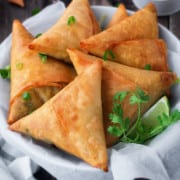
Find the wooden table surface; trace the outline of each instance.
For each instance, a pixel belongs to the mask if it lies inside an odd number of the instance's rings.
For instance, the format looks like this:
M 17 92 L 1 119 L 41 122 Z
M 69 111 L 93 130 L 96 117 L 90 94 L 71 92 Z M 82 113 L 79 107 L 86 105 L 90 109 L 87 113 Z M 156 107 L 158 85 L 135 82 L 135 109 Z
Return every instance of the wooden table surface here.
M 24 0 L 25 4 L 24 8 L 19 7 L 15 5 L 8 3 L 8 0 L 0 0 L 0 42 L 5 39 L 5 37 L 11 32 L 12 20 L 16 18 L 22 20 L 22 21 L 31 16 L 32 16 L 32 10 L 36 8 L 42 9 L 46 6 L 58 0 Z M 171 31 L 180 39 L 180 11 L 170 16 L 158 17 L 159 22 L 165 26 Z M 116 6 L 119 3 L 123 3 L 126 5 L 127 9 L 133 10 L 137 10 L 137 9 L 132 2 L 132 0 L 89 0 L 92 5 L 98 4 L 96 5 L 112 5 Z M 66 5 L 68 4 L 70 0 L 65 0 Z
M 25 8 L 22 8 L 13 4 L 8 3 L 8 0 L 0 0 L 0 42 L 2 42 L 7 36 L 11 31 L 11 28 L 13 19 L 19 19 L 22 21 L 31 16 L 32 16 L 32 10 L 36 8 L 42 9 L 48 5 L 58 0 L 24 0 L 25 4 Z M 159 22 L 165 26 L 172 32 L 180 39 L 180 11 L 170 16 L 158 17 Z M 115 6 L 119 3 L 123 3 L 126 5 L 127 9 L 133 10 L 137 10 L 137 9 L 132 2 L 132 0 L 90 0 L 90 4 L 93 5 L 111 5 Z M 54 178 L 47 173 L 47 172 L 42 169 L 40 169 L 35 175 L 36 178 L 40 180 L 54 180 Z M 68 4 L 70 0 L 66 0 L 64 1 L 66 5 Z

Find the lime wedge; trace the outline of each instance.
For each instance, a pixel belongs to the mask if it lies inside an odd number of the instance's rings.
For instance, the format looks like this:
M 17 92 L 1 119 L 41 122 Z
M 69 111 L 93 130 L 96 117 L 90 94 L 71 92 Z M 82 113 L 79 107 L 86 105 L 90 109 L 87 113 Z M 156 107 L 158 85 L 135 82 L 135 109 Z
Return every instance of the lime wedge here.
M 156 102 L 142 117 L 142 124 L 143 124 L 149 127 L 155 127 L 159 125 L 159 120 L 158 122 L 157 117 L 163 113 L 167 114 L 168 116 L 170 112 L 170 111 L 168 99 L 166 96 L 164 96 Z

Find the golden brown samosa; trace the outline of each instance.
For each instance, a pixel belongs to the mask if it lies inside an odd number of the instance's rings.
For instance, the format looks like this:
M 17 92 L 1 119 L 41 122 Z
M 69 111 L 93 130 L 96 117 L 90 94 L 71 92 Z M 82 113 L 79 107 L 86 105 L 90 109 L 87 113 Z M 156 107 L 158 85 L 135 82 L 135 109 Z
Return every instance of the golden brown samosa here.
M 101 68 L 102 64 L 100 62 L 96 62 L 90 66 L 81 74 L 73 81 L 61 91 L 48 101 L 42 106 L 31 114 L 21 119 L 10 126 L 10 129 L 25 134 L 29 135 L 37 139 L 50 142 L 55 145 L 59 148 L 64 150 L 82 159 L 87 162 L 93 166 L 101 169 L 107 171 L 107 155 L 105 141 L 102 118 L 101 91 Z
M 8 123 L 12 123 L 26 115 L 30 113 L 37 108 L 54 95 L 66 85 L 75 78 L 75 72 L 73 68 L 66 65 L 49 57 L 46 61 L 47 62 L 43 62 L 39 56 L 38 52 L 33 50 L 29 50 L 28 45 L 33 39 L 33 37 L 18 20 L 15 20 L 13 24 L 12 38 L 11 61 L 11 83 L 10 102 L 10 106 L 8 119 Z
M 109 46 L 109 50 L 104 47 L 104 49 L 99 49 L 99 53 L 100 57 L 103 57 L 105 52 L 108 53 L 108 51 L 114 54 L 111 57 L 111 54 L 107 54 L 106 58 L 110 60 L 115 61 L 128 66 L 144 69 L 148 66 L 151 70 L 162 71 L 168 71 L 167 56 L 167 49 L 166 44 L 164 40 L 158 39 L 141 39 L 139 40 L 134 40 L 118 42 L 119 43 L 113 44 L 110 48 Z
M 113 26 L 114 25 L 118 24 L 119 23 L 127 17 L 128 17 L 128 12 L 127 14 L 126 7 L 122 4 L 120 4 L 112 17 L 108 24 L 106 28 L 109 28 Z
M 117 142 L 118 139 L 112 136 L 107 132 L 107 128 L 108 128 L 110 124 L 109 115 L 112 111 L 112 100 L 115 93 L 123 91 L 127 91 L 134 92 L 136 88 L 140 88 L 150 96 L 150 100 L 147 104 L 143 104 L 142 109 L 142 114 L 161 97 L 165 92 L 173 83 L 176 79 L 176 75 L 171 72 L 162 72 L 143 70 L 135 68 L 130 67 L 109 61 L 104 61 L 101 59 L 94 56 L 91 56 L 77 50 L 69 49 L 68 52 L 78 74 L 85 70 L 89 65 L 97 61 L 103 61 L 102 78 L 102 102 L 103 110 L 104 126 L 106 141 L 107 146 L 110 146 Z M 137 115 L 137 107 L 129 104 L 129 101 L 127 97 L 123 105 L 124 117 L 129 117 L 132 123 L 136 119 Z
M 146 38 L 147 39 L 151 39 L 158 38 L 158 29 L 157 18 L 157 14 L 155 6 L 151 3 L 150 3 L 142 9 L 138 11 L 131 16 L 130 16 L 122 21 L 120 23 L 109 28 L 96 35 L 90 37 L 86 39 L 81 41 L 81 48 L 87 51 L 92 54 L 96 55 L 97 56 L 101 56 L 103 52 L 104 53 L 103 49 L 109 49 L 112 45 L 117 43 L 121 41 L 138 39 L 142 39 Z
M 68 48 L 79 48 L 80 46 L 80 41 L 89 37 L 98 32 L 99 32 L 99 26 L 91 9 L 88 0 L 73 0 L 67 8 L 64 13 L 60 18 L 55 25 L 50 28 L 50 29 L 37 39 L 36 39 L 31 43 L 29 47 L 36 50 L 48 55 L 59 59 L 62 60 L 62 59 L 67 62 L 70 62 L 66 50 Z
M 8 0 L 8 2 L 15 4 L 19 6 L 24 7 L 24 0 Z

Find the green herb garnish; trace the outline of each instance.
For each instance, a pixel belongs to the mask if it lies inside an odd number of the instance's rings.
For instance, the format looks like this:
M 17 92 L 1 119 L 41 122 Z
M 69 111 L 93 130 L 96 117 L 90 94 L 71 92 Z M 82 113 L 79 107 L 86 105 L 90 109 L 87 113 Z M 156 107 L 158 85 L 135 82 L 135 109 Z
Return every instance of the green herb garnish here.
M 23 100 L 27 101 L 31 99 L 31 96 L 29 92 L 24 92 L 22 96 Z
M 138 114 L 137 119 L 133 126 L 130 127 L 130 121 L 128 117 L 124 117 L 122 106 L 123 101 L 129 93 L 125 92 L 119 92 L 114 96 L 113 103 L 113 107 L 112 112 L 109 116 L 110 119 L 113 125 L 108 127 L 108 132 L 112 135 L 120 138 L 120 141 L 124 142 L 139 143 L 143 143 L 147 140 L 155 136 L 160 133 L 170 125 L 179 120 L 180 120 L 180 111 L 177 110 L 173 111 L 169 114 L 162 113 L 162 114 L 157 117 L 157 121 L 159 121 L 159 122 L 155 127 L 151 127 L 148 125 L 142 123 L 141 118 L 141 110 L 142 104 L 147 103 L 149 100 L 149 96 L 144 93 L 140 88 L 136 88 L 138 89 L 134 93 L 130 95 L 129 99 L 129 103 L 133 105 L 137 105 L 138 110 Z
M 110 126 L 108 128 L 108 132 L 114 136 L 120 137 L 123 136 L 123 138 L 127 138 L 126 135 L 128 128 L 129 130 L 130 121 L 128 117 L 124 118 L 123 110 L 122 108 L 122 104 L 121 104 L 127 95 L 129 93 L 126 91 L 122 92 L 120 92 L 116 93 L 113 99 L 114 102 L 112 110 L 112 113 L 109 114 L 109 117 L 112 123 L 116 125 Z
M 35 15 L 39 13 L 40 11 L 40 9 L 38 8 L 36 8 L 32 10 L 32 15 Z
M 76 23 L 76 18 L 73 16 L 71 16 L 68 18 L 67 25 L 71 26 L 69 25 L 72 25 Z
M 117 3 L 116 5 L 117 9 L 119 7 L 121 3 Z
M 42 34 L 43 33 L 39 33 L 34 37 L 36 38 L 40 37 Z
M 103 58 L 105 61 L 109 59 L 115 59 L 115 56 L 112 50 L 106 50 L 104 53 Z
M 11 69 L 10 65 L 7 65 L 4 69 L 0 69 L 0 76 L 4 79 L 10 79 L 11 75 Z
M 151 65 L 150 64 L 146 64 L 144 67 L 145 70 L 151 70 Z
M 42 63 L 46 63 L 47 61 L 47 55 L 42 53 L 39 53 L 39 57 L 41 58 Z
M 23 63 L 19 63 L 21 62 L 17 63 L 16 62 L 16 67 L 18 70 L 22 70 L 23 68 Z

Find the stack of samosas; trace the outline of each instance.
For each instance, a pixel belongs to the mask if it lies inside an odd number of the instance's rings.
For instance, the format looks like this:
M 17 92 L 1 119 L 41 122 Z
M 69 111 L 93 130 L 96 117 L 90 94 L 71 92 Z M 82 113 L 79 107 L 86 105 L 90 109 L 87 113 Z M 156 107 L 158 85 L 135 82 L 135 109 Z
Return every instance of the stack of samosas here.
M 167 92 L 176 79 L 176 75 L 172 72 L 168 72 L 167 55 L 167 50 L 165 42 L 158 38 L 158 29 L 156 9 L 153 4 L 149 4 L 129 17 L 126 8 L 122 5 L 118 8 L 105 30 L 101 31 L 99 25 L 87 0 L 73 0 L 54 26 L 37 38 L 33 37 L 18 20 L 14 20 L 12 34 L 11 67 L 11 85 L 10 104 L 8 120 L 10 129 L 33 137 L 34 138 L 54 145 L 59 148 L 69 153 L 78 157 L 93 166 L 108 171 L 108 165 L 107 148 L 118 142 L 118 138 L 114 137 L 107 132 L 107 128 L 112 124 L 108 117 L 112 110 L 112 103 L 113 97 L 117 92 L 126 91 L 134 92 L 138 86 L 150 96 L 150 101 L 142 106 L 142 114 L 149 109 L 163 94 Z M 123 101 L 123 109 L 124 115 L 130 117 L 131 123 L 135 122 L 137 115 L 137 106 L 133 106 L 129 104 L 128 100 Z M 145 69 L 146 65 L 150 66 L 150 70 Z M 107 56 L 103 60 L 105 52 Z

